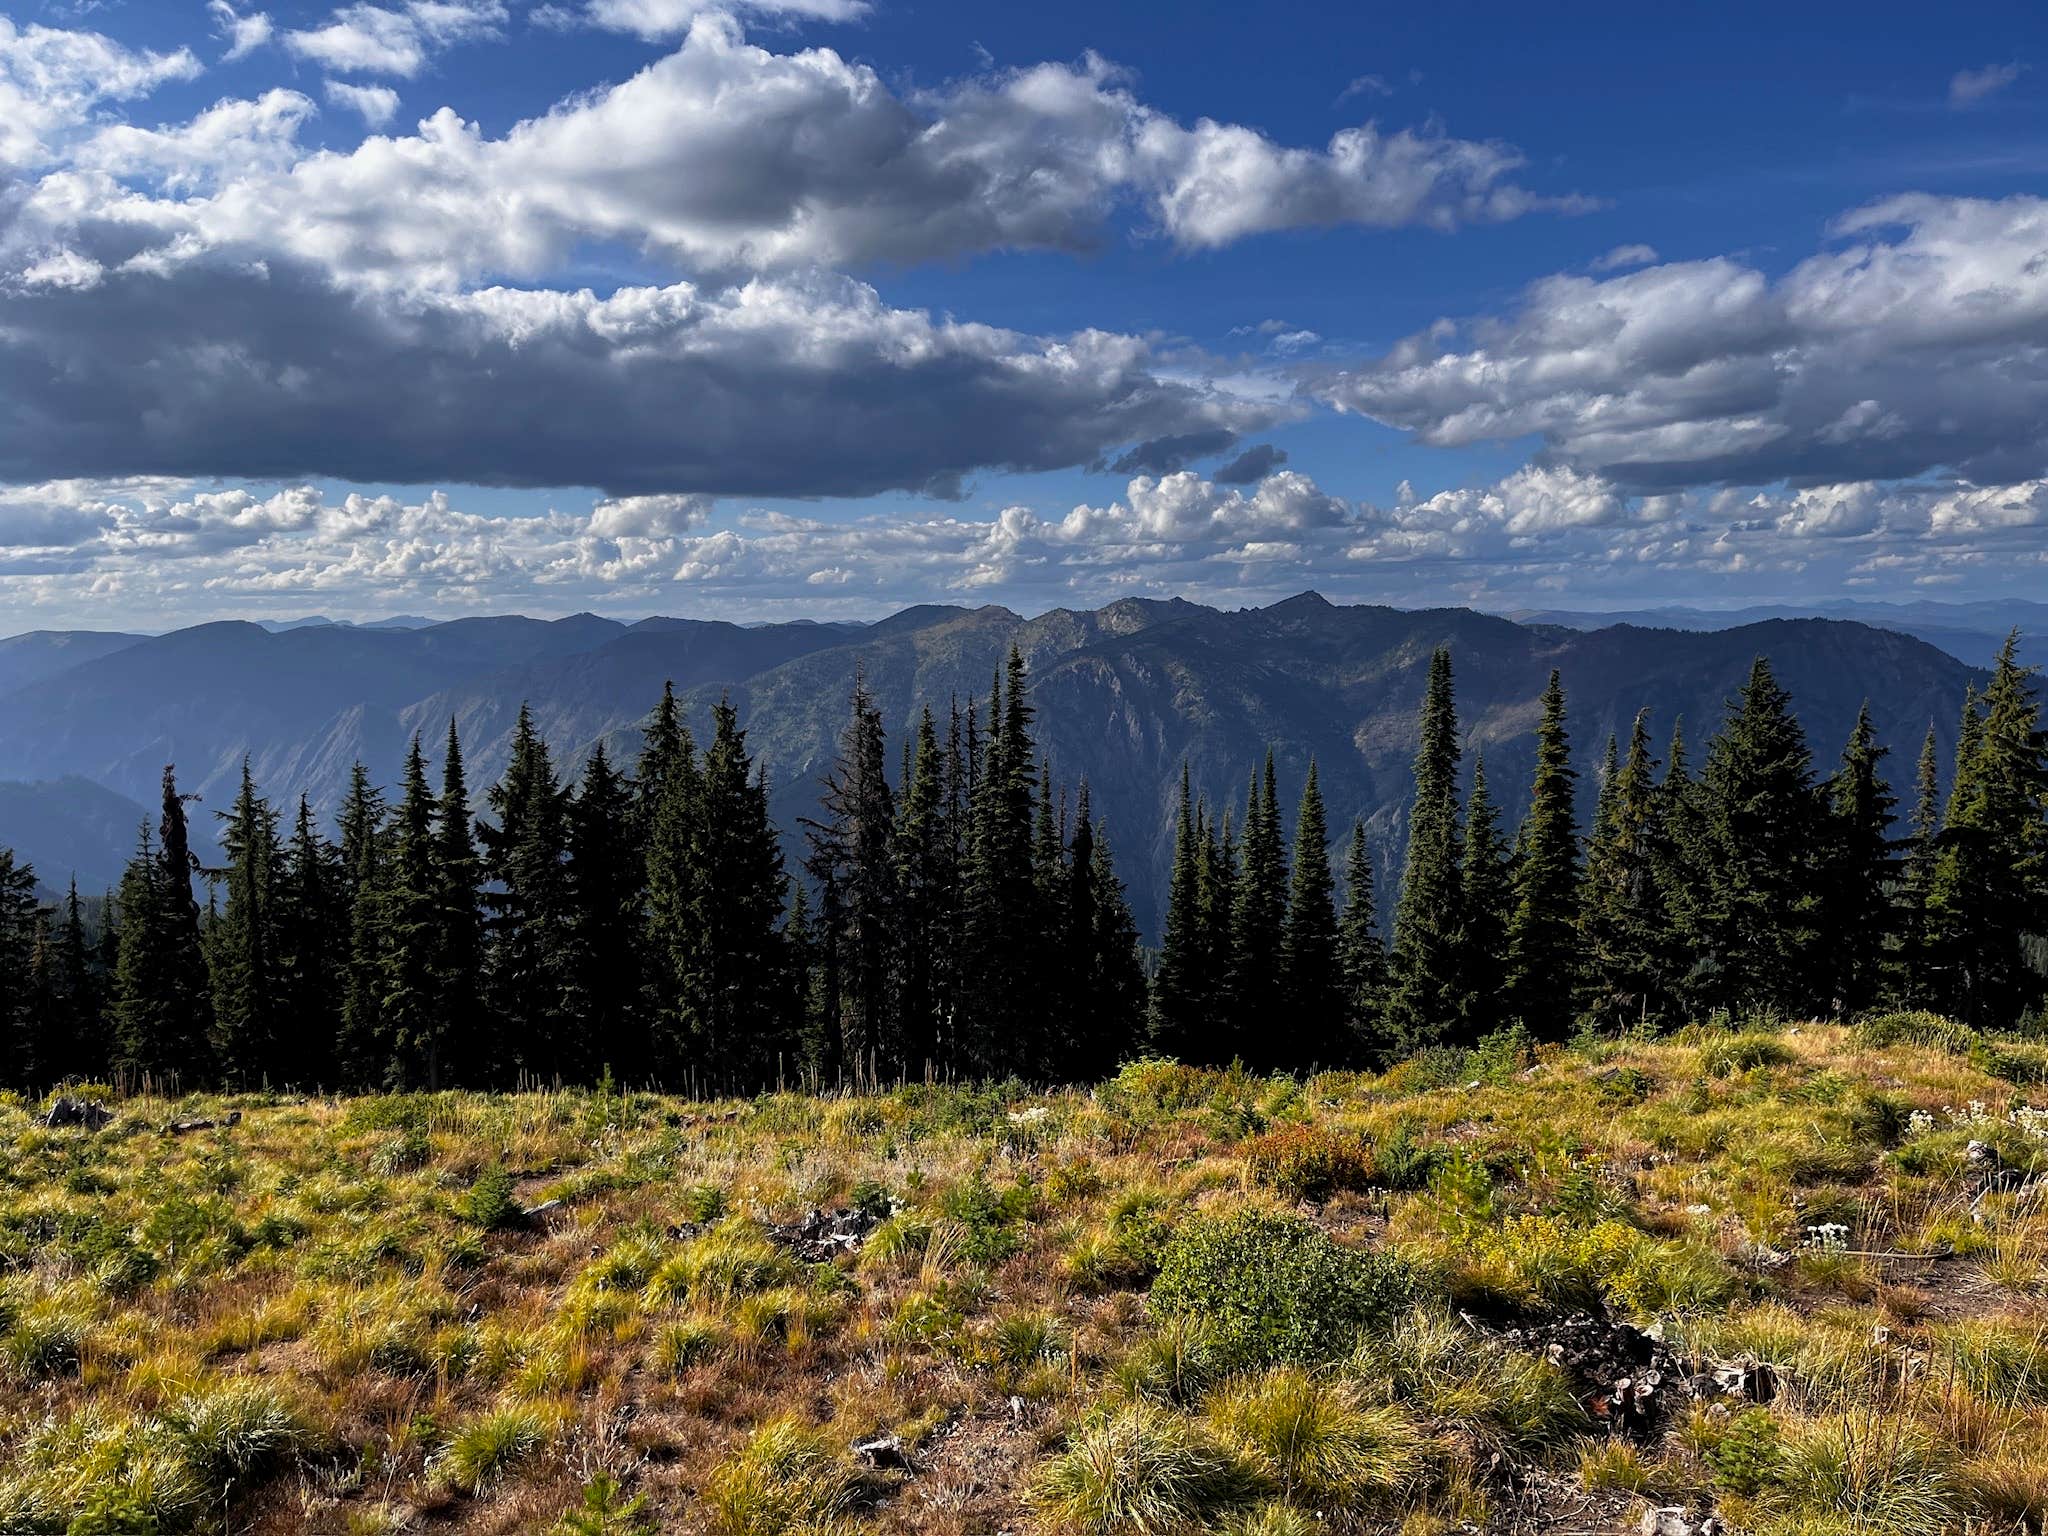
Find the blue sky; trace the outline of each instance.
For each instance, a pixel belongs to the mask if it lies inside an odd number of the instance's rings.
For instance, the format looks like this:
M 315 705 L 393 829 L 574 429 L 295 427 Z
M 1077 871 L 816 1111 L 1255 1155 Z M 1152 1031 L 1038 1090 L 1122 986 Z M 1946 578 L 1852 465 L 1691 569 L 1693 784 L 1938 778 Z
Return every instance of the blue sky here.
M 1140 593 L 1257 603 L 1312 585 L 1341 600 L 1578 607 L 2034 593 L 2048 565 L 2048 52 L 2030 7 L 1730 6 L 1695 12 L 1615 6 L 920 6 L 856 0 L 361 0 L 348 4 L 49 0 L 0 12 L 0 630 L 282 614 L 493 611 L 872 616 L 912 601 L 1003 602 L 1028 611 Z

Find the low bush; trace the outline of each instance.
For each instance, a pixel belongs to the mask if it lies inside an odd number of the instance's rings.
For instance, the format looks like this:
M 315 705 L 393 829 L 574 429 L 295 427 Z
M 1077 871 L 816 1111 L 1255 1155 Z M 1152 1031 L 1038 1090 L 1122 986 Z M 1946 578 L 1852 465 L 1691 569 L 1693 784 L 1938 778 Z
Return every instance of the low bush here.
M 1253 1178 L 1289 1199 L 1320 1201 L 1339 1191 L 1366 1188 L 1372 1181 L 1374 1166 L 1371 1145 L 1355 1134 L 1302 1123 L 1291 1123 L 1274 1128 L 1253 1139 L 1245 1148 L 1246 1165 Z
M 1219 1357 L 1232 1369 L 1333 1360 L 1349 1353 L 1363 1333 L 1387 1327 L 1409 1304 L 1417 1289 L 1413 1269 L 1397 1257 L 1342 1246 L 1304 1219 L 1270 1212 L 1249 1211 L 1191 1221 L 1169 1245 L 1151 1291 L 1152 1307 L 1163 1316 L 1198 1315 L 1212 1327 Z
M 1854 1027 L 1854 1037 L 1859 1044 L 1879 1049 L 1905 1045 L 1925 1046 L 1966 1056 L 1982 1039 L 1976 1029 L 1927 1010 L 1902 1010 L 1867 1016 L 1858 1020 Z

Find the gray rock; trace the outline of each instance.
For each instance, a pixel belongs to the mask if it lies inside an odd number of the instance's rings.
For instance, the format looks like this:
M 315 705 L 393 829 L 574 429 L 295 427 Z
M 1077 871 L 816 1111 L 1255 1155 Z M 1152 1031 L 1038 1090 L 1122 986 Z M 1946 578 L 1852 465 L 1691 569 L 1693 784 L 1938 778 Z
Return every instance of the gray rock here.
M 80 1127 L 92 1131 L 102 1129 L 114 1119 L 113 1114 L 97 1102 L 61 1095 L 53 1101 L 42 1119 L 43 1125 L 50 1128 Z

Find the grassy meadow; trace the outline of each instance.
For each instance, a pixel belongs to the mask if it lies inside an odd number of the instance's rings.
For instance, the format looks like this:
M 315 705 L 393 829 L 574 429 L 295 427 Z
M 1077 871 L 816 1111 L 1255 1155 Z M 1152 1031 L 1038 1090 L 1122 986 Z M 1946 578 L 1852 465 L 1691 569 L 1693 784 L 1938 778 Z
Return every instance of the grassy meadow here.
M 105 1129 L 44 1127 L 39 1103 L 0 1100 L 0 1532 L 471 1533 L 1017 1533 L 1635 1531 L 1654 1507 L 1749 1532 L 2040 1532 L 2048 1505 L 2048 1182 L 2048 1046 L 1979 1036 L 1928 1015 L 1891 1015 L 1851 1027 L 1761 1022 L 1534 1050 L 1513 1034 L 1376 1073 L 1271 1079 L 1140 1062 L 1092 1091 L 949 1087 L 702 1103 L 620 1091 L 322 1099 L 253 1095 L 111 1100 Z M 1656 1348 L 1662 1380 L 1636 1410 L 1546 1342 L 1568 1321 Z M 849 1236 L 823 1255 L 787 1229 L 823 1208 Z

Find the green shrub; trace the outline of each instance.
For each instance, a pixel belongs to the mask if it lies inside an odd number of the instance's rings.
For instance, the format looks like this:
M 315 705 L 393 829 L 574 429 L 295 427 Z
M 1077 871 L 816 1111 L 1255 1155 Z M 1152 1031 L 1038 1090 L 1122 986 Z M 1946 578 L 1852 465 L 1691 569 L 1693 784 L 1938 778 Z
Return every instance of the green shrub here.
M 1468 1054 L 1461 1068 L 1463 1079 L 1497 1085 L 1506 1084 L 1528 1068 L 1534 1061 L 1534 1042 L 1526 1027 L 1517 1023 L 1482 1037 Z
M 481 1170 L 460 1203 L 459 1212 L 465 1220 L 486 1231 L 518 1226 L 524 1221 L 523 1209 L 514 1197 L 514 1182 L 502 1164 L 492 1164 Z
M 946 1195 L 943 1205 L 944 1214 L 960 1224 L 963 1232 L 958 1253 L 969 1262 L 990 1266 L 1001 1263 L 1021 1249 L 1024 1239 L 1020 1228 L 1031 1210 L 1033 1192 L 1028 1182 L 1021 1182 L 998 1194 L 979 1173 Z
M 1386 1327 L 1409 1303 L 1415 1291 L 1414 1271 L 1398 1257 L 1343 1247 L 1304 1219 L 1275 1213 L 1248 1211 L 1190 1222 L 1169 1246 L 1151 1291 L 1152 1306 L 1163 1316 L 1187 1314 L 1202 1317 L 1214 1328 L 1218 1355 L 1232 1369 L 1332 1360 L 1350 1352 L 1363 1333 Z
M 1764 1408 L 1752 1407 L 1735 1414 L 1703 1456 L 1717 1487 L 1750 1498 L 1777 1480 L 1782 1468 L 1782 1439 L 1775 1420 Z

